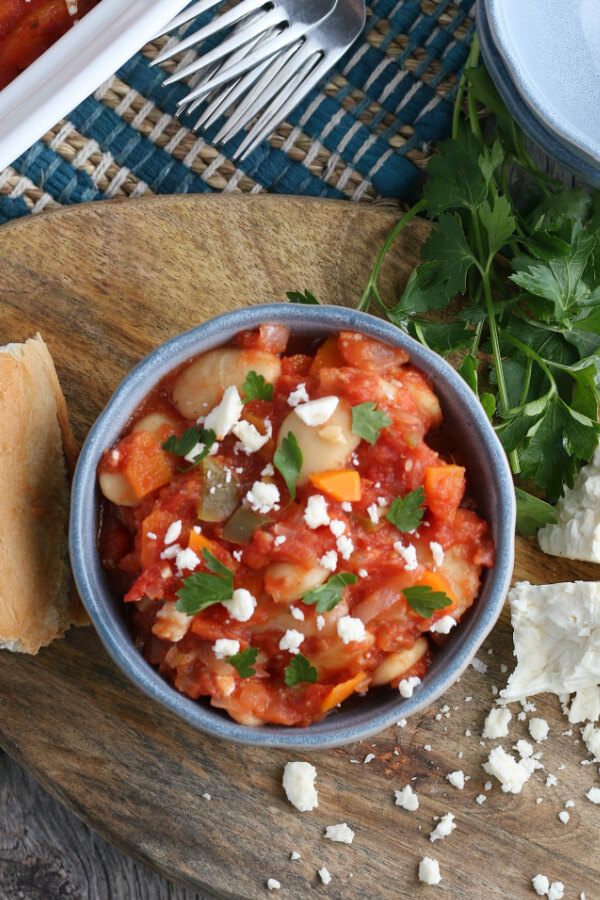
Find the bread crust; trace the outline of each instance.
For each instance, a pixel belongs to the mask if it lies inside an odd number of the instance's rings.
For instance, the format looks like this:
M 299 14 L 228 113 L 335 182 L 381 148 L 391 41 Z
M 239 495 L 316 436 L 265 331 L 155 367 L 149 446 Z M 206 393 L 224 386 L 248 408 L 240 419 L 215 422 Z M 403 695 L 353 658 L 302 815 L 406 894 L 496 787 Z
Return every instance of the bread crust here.
M 76 460 L 77 446 L 70 427 L 66 405 L 50 353 L 40 335 L 22 344 L 10 344 L 0 349 L 0 647 L 15 651 L 33 654 L 56 638 L 61 637 L 71 624 L 86 624 L 89 620 L 73 587 L 68 562 L 69 481 L 67 467 L 72 468 Z

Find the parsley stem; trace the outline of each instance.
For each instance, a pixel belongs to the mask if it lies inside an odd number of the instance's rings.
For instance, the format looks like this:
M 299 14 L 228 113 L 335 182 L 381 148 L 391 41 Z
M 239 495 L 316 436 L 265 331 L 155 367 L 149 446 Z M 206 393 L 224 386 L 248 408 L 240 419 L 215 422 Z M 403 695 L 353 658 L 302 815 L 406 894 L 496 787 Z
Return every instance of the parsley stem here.
M 529 346 L 525 344 L 515 337 L 510 332 L 502 331 L 502 337 L 526 355 L 531 360 L 537 363 L 544 373 L 550 383 L 553 394 L 557 392 L 557 387 L 556 382 L 545 360 Z M 553 364 L 549 361 L 551 366 Z
M 466 73 L 468 69 L 474 68 L 478 65 L 480 53 L 479 41 L 476 33 L 474 33 L 469 53 L 462 72 L 458 87 L 453 110 L 452 129 L 451 135 L 454 140 L 458 137 L 464 95 L 467 88 L 467 78 Z
M 372 298 L 375 296 L 379 301 L 383 305 L 378 292 L 377 285 L 378 276 L 385 257 L 399 234 L 404 228 L 415 216 L 426 208 L 426 203 L 424 199 L 421 199 L 396 223 L 383 245 L 376 259 L 368 281 L 357 307 L 358 310 L 368 312 Z

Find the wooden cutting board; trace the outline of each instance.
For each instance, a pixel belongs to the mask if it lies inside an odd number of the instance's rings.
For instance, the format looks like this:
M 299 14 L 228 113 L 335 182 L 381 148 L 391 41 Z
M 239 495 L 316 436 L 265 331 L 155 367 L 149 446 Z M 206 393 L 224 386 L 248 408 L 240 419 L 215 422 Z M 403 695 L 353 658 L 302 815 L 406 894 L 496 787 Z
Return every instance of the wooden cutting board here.
M 567 897 L 600 897 L 599 810 L 583 796 L 590 787 L 600 785 L 597 766 L 581 766 L 586 756 L 576 728 L 571 736 L 555 696 L 536 697 L 537 713 L 550 722 L 550 737 L 541 747 L 544 770 L 536 772 L 519 797 L 484 788 L 487 778 L 481 766 L 491 748 L 480 745 L 482 724 L 513 663 L 511 629 L 506 611 L 478 657 L 488 666 L 484 673 L 470 669 L 437 706 L 370 741 L 341 749 L 308 754 L 241 748 L 200 735 L 141 694 L 124 679 L 107 656 L 91 627 L 75 629 L 34 658 L 0 651 L 0 744 L 83 820 L 122 849 L 190 888 L 232 898 L 264 898 L 269 876 L 281 881 L 281 897 L 304 898 L 312 891 L 331 898 L 435 897 L 441 893 L 459 899 L 531 897 L 531 877 L 540 872 L 565 883 Z M 377 250 L 397 217 L 394 210 L 329 201 L 278 197 L 192 196 L 94 204 L 16 222 L 0 229 L 0 343 L 23 340 L 39 330 L 51 347 L 80 441 L 124 374 L 157 344 L 215 314 L 248 303 L 283 300 L 287 289 L 309 289 L 325 302 L 356 304 Z M 540 582 L 600 578 L 600 567 L 544 557 L 532 541 L 519 540 L 515 578 Z M 417 260 L 428 224 L 415 220 L 395 246 L 380 278 L 383 295 L 392 301 Z M 290 759 L 309 759 L 318 769 L 319 809 L 300 814 L 285 799 L 280 782 L 284 763 Z M 417 884 L 417 865 L 425 854 L 439 858 L 444 881 L 436 889 Z M 453 811 L 458 829 L 443 842 L 429 843 L 434 817 Z M 352 846 L 324 840 L 325 825 L 346 821 L 357 833 Z M 410 781 L 420 797 L 419 809 L 411 814 L 394 805 L 394 792 Z M 506 748 L 527 734 L 526 723 L 516 720 L 516 705 Z M 460 768 L 470 778 L 462 792 L 449 785 L 445 775 Z M 557 819 L 567 800 L 575 801 L 567 825 Z M 326 888 L 316 872 L 325 865 L 333 878 Z M 558 777 L 556 787 L 544 786 L 548 772 Z M 290 862 L 292 850 L 302 857 Z

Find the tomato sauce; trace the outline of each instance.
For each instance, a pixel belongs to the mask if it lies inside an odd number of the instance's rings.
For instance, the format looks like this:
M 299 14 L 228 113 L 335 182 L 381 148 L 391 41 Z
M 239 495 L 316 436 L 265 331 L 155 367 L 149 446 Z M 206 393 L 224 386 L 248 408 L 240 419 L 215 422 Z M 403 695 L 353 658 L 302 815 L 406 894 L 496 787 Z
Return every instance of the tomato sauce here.
M 350 696 L 386 684 L 408 696 L 428 670 L 433 654 L 477 598 L 483 568 L 494 566 L 494 548 L 487 523 L 478 515 L 466 490 L 466 473 L 457 447 L 452 454 L 432 449 L 448 442 L 434 440 L 442 425 L 441 407 L 425 375 L 411 365 L 405 352 L 351 331 L 334 334 L 317 346 L 306 348 L 283 326 L 268 323 L 255 331 L 240 333 L 232 343 L 189 361 L 161 381 L 148 395 L 119 442 L 105 453 L 97 469 L 101 491 L 99 547 L 103 563 L 128 608 L 136 646 L 174 687 L 193 699 L 206 697 L 238 722 L 253 725 L 268 723 L 303 726 L 319 720 Z
M 6 86 L 97 4 L 98 0 L 3 0 L 0 4 L 0 89 Z

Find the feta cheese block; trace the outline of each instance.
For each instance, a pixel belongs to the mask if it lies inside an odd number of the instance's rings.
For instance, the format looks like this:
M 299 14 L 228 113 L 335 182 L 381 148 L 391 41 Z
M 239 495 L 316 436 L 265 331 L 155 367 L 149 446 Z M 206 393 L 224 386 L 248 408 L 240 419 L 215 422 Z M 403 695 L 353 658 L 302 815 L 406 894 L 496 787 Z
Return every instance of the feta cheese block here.
M 300 761 L 292 761 L 285 764 L 282 783 L 288 800 L 300 811 L 311 811 L 318 806 L 318 793 L 314 786 L 317 775 L 317 770 L 311 763 Z
M 592 461 L 581 469 L 575 478 L 573 488 L 566 487 L 564 497 L 560 498 L 555 509 L 558 520 L 556 524 L 547 525 L 538 531 L 538 539 L 541 549 L 548 554 L 585 561 L 600 562 L 600 445 L 596 450 Z
M 503 700 L 510 702 L 543 692 L 566 694 L 600 683 L 600 582 L 586 582 L 576 581 L 551 585 L 532 585 L 527 582 L 520 582 L 513 587 L 508 596 L 514 633 L 514 651 L 518 663 L 510 677 L 506 687 L 500 694 Z

